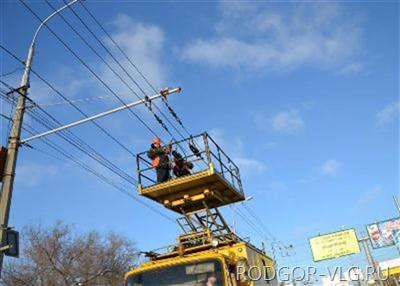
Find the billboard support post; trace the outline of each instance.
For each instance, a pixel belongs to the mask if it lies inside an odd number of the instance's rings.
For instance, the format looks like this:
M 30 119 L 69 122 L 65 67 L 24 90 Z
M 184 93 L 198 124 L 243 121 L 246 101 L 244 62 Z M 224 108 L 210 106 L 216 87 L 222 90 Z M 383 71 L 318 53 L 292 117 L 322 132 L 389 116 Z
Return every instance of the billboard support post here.
M 394 194 L 393 197 L 394 203 L 399 213 L 400 216 L 400 206 L 396 196 Z
M 378 270 L 378 269 L 372 256 L 368 243 L 369 238 L 366 235 L 362 234 L 361 239 L 360 237 L 359 241 L 363 246 L 368 262 L 368 263 L 373 270 L 374 274 L 374 279 L 379 281 L 379 285 L 383 286 L 383 282 L 379 279 Z

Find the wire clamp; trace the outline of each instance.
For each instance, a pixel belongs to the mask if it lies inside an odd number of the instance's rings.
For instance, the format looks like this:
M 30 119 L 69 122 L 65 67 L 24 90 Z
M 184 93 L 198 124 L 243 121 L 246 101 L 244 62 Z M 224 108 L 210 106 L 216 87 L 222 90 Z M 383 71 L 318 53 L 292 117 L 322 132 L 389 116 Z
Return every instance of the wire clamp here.
M 144 102 L 145 106 L 150 110 L 148 111 L 152 111 L 152 102 L 150 98 L 146 95 L 144 97 Z
M 166 100 L 167 96 L 168 95 L 170 94 L 170 90 L 168 87 L 163 89 L 160 91 L 160 94 L 163 98 L 163 100 Z

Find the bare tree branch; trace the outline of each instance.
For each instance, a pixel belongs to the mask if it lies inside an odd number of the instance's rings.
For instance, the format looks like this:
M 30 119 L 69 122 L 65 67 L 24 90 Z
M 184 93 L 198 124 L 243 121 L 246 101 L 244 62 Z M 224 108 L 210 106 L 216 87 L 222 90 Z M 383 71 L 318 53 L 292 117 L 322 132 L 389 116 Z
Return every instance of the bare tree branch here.
M 80 235 L 74 234 L 71 226 L 62 223 L 58 223 L 52 227 L 44 228 L 40 226 L 26 227 L 21 236 L 23 244 L 23 257 L 19 259 L 9 259 L 5 266 L 4 272 L 0 284 L 6 286 L 70 286 L 77 285 L 78 280 L 85 286 L 114 285 L 123 285 L 123 275 L 137 259 L 137 253 L 134 247 L 134 243 L 123 236 L 113 233 L 103 236 L 94 231 Z

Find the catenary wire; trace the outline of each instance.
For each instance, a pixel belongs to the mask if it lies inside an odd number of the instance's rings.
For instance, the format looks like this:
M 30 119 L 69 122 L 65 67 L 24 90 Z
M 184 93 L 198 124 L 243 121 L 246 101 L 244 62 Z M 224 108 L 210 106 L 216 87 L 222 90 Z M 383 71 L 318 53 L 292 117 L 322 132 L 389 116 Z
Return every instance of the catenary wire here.
M 267 237 L 261 232 L 257 229 L 255 225 L 251 223 L 251 221 L 242 213 L 238 214 L 246 223 L 250 225 L 252 229 L 256 231 L 259 236 L 264 239 Z M 34 74 L 40 79 L 44 82 L 57 93 L 60 94 L 54 87 L 45 80 L 33 70 L 32 71 L 33 75 Z M 20 59 L 19 59 L 9 51 L 4 49 L 5 48 L 1 46 L 3 49 L 15 58 L 19 60 L 20 62 Z M 62 97 L 66 100 L 68 98 L 64 97 Z
M 116 174 L 126 181 L 134 185 L 137 183 L 137 180 L 128 174 L 102 155 L 95 150 L 95 149 L 68 130 L 64 132 L 57 133 L 57 135 L 65 140 L 74 146 L 82 152 L 86 154 L 96 161 L 104 166 L 108 169 Z M 50 129 L 54 128 L 58 125 L 53 124 L 47 121 L 33 110 L 29 110 L 31 111 L 27 113 L 41 124 Z M 51 118 L 54 120 L 54 117 Z
M 105 96 L 94 96 L 82 98 L 74 99 L 75 100 L 70 100 L 70 102 L 75 103 L 88 102 L 99 101 L 101 100 L 113 98 L 113 96 L 109 95 Z M 65 100 L 62 101 L 50 103 L 44 103 L 46 102 L 40 103 L 41 102 L 37 103 L 43 108 L 51 107 L 56 106 L 67 104 L 69 104 L 69 102 Z
M 111 92 L 124 104 L 125 104 L 115 92 L 111 90 L 111 88 L 99 77 L 96 74 L 77 54 L 60 38 L 59 37 L 51 28 L 46 25 L 46 26 L 61 43 L 78 59 L 94 76 Z M 20 0 L 29 11 L 34 15 L 41 21 L 42 21 L 38 15 L 25 3 L 21 0 Z M 146 127 L 147 126 L 150 131 L 153 132 L 144 122 L 141 123 L 144 123 Z M 136 116 L 140 121 L 140 119 L 136 114 Z M 129 110 L 132 112 L 130 109 Z
M 152 211 L 172 222 L 175 223 L 175 220 L 170 217 L 159 211 L 155 208 L 139 199 L 131 194 L 130 192 L 123 188 L 118 184 L 92 168 L 86 164 L 80 161 L 71 154 L 55 143 L 51 140 L 47 138 L 41 138 L 40 140 L 47 146 L 63 156 L 67 159 L 71 161 L 77 166 L 82 169 L 92 174 L 97 177 L 102 181 L 107 184 L 113 187 L 120 192 Z M 50 153 L 40 149 L 36 147 L 31 146 L 32 149 L 52 157 L 56 159 L 63 160 L 57 157 L 56 157 Z M 24 130 L 33 135 L 38 132 L 33 128 L 26 124 L 25 123 Z
M 11 75 L 17 72 L 18 71 L 22 70 L 21 66 L 20 68 L 16 68 L 11 71 L 1 74 L 0 77 L 6 77 Z
M 45 24 L 46 27 L 67 50 L 86 68 L 104 87 L 112 94 L 125 106 L 127 106 L 125 102 L 121 98 L 121 97 L 117 95 L 115 91 L 98 75 L 72 48 L 68 45 L 66 43 L 58 34 L 54 32 L 54 30 L 47 25 Z M 158 137 L 158 136 L 152 128 L 130 108 L 127 108 L 133 116 L 141 122 L 153 135 Z M 41 18 L 32 10 L 30 6 L 26 4 L 23 0 L 18 0 L 41 22 L 43 22 Z
M 242 205 L 243 207 L 258 224 L 260 228 L 261 228 L 271 237 L 273 241 L 275 241 L 277 240 L 275 236 L 274 235 L 263 222 L 255 213 L 246 203 L 245 201 Z
M 110 34 L 104 27 L 91 11 L 87 8 L 83 2 L 80 2 L 80 3 L 84 9 L 94 21 L 100 28 L 108 38 L 117 48 L 120 52 L 130 64 L 138 73 L 144 80 L 152 90 L 156 92 L 156 88 L 154 86 L 140 70 L 137 66 L 124 51 L 120 46 L 113 38 Z M 172 115 L 175 119 L 181 126 L 190 137 L 191 134 L 184 125 L 181 120 L 176 113 L 168 103 L 166 99 L 164 97 L 163 101 Z
M 70 51 L 73 55 L 94 77 L 101 82 L 103 86 L 117 98 L 120 102 L 126 106 L 126 104 L 121 98 L 121 97 L 116 94 L 114 90 L 111 89 L 109 85 L 108 85 L 95 73 L 93 69 L 89 67 L 89 66 L 68 44 L 58 36 L 58 34 L 54 32 L 54 30 L 47 25 L 45 24 L 46 28 L 59 40 L 66 49 Z M 128 110 L 151 132 L 154 136 L 159 137 L 150 127 L 150 126 L 141 119 L 133 110 L 129 108 Z M 41 22 L 42 22 L 41 18 L 31 9 L 31 7 L 22 0 L 18 0 Z M 167 127 L 161 121 L 158 116 L 153 113 L 156 117 L 157 121 L 164 127 Z M 172 134 L 167 128 L 165 128 L 172 138 L 174 138 Z M 179 145 L 183 152 L 185 153 L 184 149 Z
M 147 95 L 143 88 L 139 84 L 132 76 L 115 57 L 107 47 L 103 43 L 98 37 L 79 15 L 75 11 L 73 7 L 69 6 L 69 8 L 78 19 L 85 27 L 89 32 L 111 57 L 124 72 L 128 77 L 146 98 Z M 182 134 L 162 111 L 155 102 L 154 106 L 173 128 L 182 138 L 186 138 Z M 129 60 L 130 63 L 132 63 L 136 71 L 144 78 L 145 78 L 142 72 Z M 151 105 L 147 105 L 149 111 L 156 115 L 151 109 Z M 107 32 L 107 35 L 113 43 L 116 43 L 111 37 Z M 154 92 L 158 93 L 157 92 L 153 85 L 150 84 Z M 156 117 L 156 121 L 162 122 L 160 118 Z M 134 93 L 139 99 L 141 97 L 136 93 Z M 165 130 L 173 137 L 167 129 Z M 149 82 L 146 77 L 146 82 L 149 83 Z M 118 46 L 119 50 L 123 50 Z M 104 28 L 102 30 L 106 31 Z M 65 0 L 63 0 L 65 4 Z M 100 23 L 96 21 L 96 23 Z M 90 15 L 93 16 L 95 15 Z
M 258 229 L 256 225 L 243 214 L 240 209 L 236 208 L 236 206 L 234 205 L 230 205 L 231 210 L 237 215 L 242 218 L 242 219 L 255 233 L 260 238 L 267 241 L 269 240 L 265 234 L 260 230 Z
M 124 67 L 115 57 L 112 53 L 85 22 L 75 11 L 73 7 L 69 6 L 69 8 L 82 24 L 103 48 L 114 61 L 123 71 L 134 84 L 143 94 L 145 98 L 149 98 L 146 93 L 138 83 Z M 171 137 L 175 141 L 177 141 L 174 136 L 169 130 L 160 117 L 152 110 L 152 106 L 154 106 L 165 120 L 166 120 L 183 140 L 185 137 L 173 123 L 169 119 L 161 110 L 156 103 L 150 103 L 145 105 L 151 113 L 152 113 L 156 120 Z M 142 99 L 118 73 L 106 62 L 84 38 L 62 15 L 59 15 L 64 21 L 78 36 L 106 65 L 128 88 L 138 99 Z M 185 154 L 185 150 L 180 146 L 179 147 Z M 155 93 L 159 93 L 154 89 L 153 89 Z M 135 66 L 137 71 L 139 71 L 136 66 Z M 166 99 L 163 97 L 164 101 Z M 51 8 L 55 9 L 54 7 Z M 48 0 L 45 1 L 48 2 Z
M 132 184 L 136 184 L 137 180 L 129 175 L 99 153 L 92 147 L 85 142 L 74 134 L 69 130 L 64 130 L 63 132 L 57 133 L 57 135 L 68 142 L 74 146 L 82 152 L 86 154 L 96 161 L 128 182 Z M 27 109 L 27 114 L 31 116 L 35 120 L 47 128 L 52 129 L 62 124 L 59 121 L 46 111 L 40 107 L 41 106 L 36 105 L 44 114 L 50 118 L 54 122 L 51 122 L 39 114 L 36 110 Z
M 33 69 L 31 69 L 32 73 L 40 80 L 52 90 L 60 97 L 64 100 L 68 102 L 72 107 L 85 117 L 88 118 L 88 115 L 80 108 L 69 99 L 57 89 L 48 81 L 45 79 Z M 130 154 L 130 155 L 135 156 L 135 155 L 128 147 L 123 144 L 117 139 L 109 132 L 98 123 L 95 121 L 89 121 L 93 124 L 98 128 L 107 136 L 113 141 Z M 23 64 L 23 61 L 10 51 L 0 44 L 0 47 L 16 60 Z M 7 87 L 12 88 L 9 84 Z

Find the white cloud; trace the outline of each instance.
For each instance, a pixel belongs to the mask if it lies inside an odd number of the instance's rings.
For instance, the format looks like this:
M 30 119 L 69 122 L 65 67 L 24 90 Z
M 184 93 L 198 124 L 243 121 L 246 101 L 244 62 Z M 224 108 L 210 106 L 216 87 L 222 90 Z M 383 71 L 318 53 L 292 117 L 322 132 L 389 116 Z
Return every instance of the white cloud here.
M 271 141 L 269 142 L 265 142 L 267 143 L 263 144 L 263 147 L 267 150 L 275 149 L 278 145 L 278 143 L 276 142 Z
M 271 125 L 272 123 L 272 128 L 276 131 L 290 133 L 294 132 L 301 129 L 305 126 L 304 122 L 300 115 L 300 113 L 296 110 L 289 110 L 291 111 L 280 112 L 273 117 L 272 120 Z
M 266 165 L 262 162 L 258 160 L 242 157 L 235 157 L 234 160 L 241 170 L 248 171 L 259 173 L 267 170 Z
M 250 157 L 245 154 L 245 150 L 243 141 L 237 137 L 231 138 L 227 138 L 223 131 L 217 128 L 213 128 L 209 133 L 210 135 L 215 141 L 224 151 L 229 156 L 230 156 L 233 162 L 238 165 L 240 170 L 241 174 L 245 176 L 250 174 L 261 173 L 268 169 L 265 163 L 260 160 L 255 159 Z
M 141 72 L 153 85 L 157 89 L 167 86 L 167 67 L 163 64 L 165 37 L 164 32 L 157 26 L 138 22 L 124 14 L 120 14 L 109 24 L 112 37 L 135 65 Z M 89 71 L 82 66 L 73 64 L 75 65 L 65 66 L 59 69 L 49 77 L 49 81 L 53 83 L 57 87 L 63 86 L 62 93 L 69 98 L 76 98 L 106 96 L 114 97 Z M 104 50 L 95 48 L 114 71 L 142 98 L 144 94 L 139 90 L 131 78 L 133 78 L 143 89 L 149 95 L 155 94 L 152 90 L 132 65 L 107 37 L 104 37 L 103 41 L 115 57 L 127 72 L 129 77 L 120 67 Z M 130 100 L 137 98 L 132 92 L 110 69 L 106 64 L 93 54 L 93 58 L 89 64 L 90 68 L 117 94 L 125 100 Z M 62 101 L 54 93 L 41 83 L 33 78 L 35 81 L 30 91 L 38 102 L 44 104 Z M 101 102 L 107 105 L 111 105 L 115 102 L 110 100 Z
M 205 63 L 214 67 L 227 67 L 248 68 L 254 70 L 282 71 L 294 69 L 304 65 L 314 65 L 319 67 L 340 68 L 346 65 L 348 72 L 355 72 L 361 69 L 362 65 L 347 66 L 358 56 L 361 39 L 359 24 L 355 21 L 355 17 L 350 18 L 345 16 L 339 5 L 334 3 L 317 3 L 289 6 L 285 9 L 277 10 L 273 4 L 260 5 L 256 3 L 246 4 L 239 3 L 234 5 L 230 2 L 221 4 L 221 20 L 217 23 L 215 36 L 196 40 L 186 46 L 183 51 L 184 59 L 194 62 Z
M 223 130 L 218 128 L 213 128 L 208 132 L 210 135 L 216 142 L 225 152 L 231 154 L 233 157 L 233 155 L 242 154 L 244 153 L 244 145 L 242 141 L 239 137 L 228 138 Z
M 340 75 L 350 75 L 362 71 L 363 67 L 364 67 L 363 64 L 356 62 L 352 63 L 351 63 L 345 66 L 341 69 L 339 70 L 337 74 Z
M 53 166 L 49 165 L 39 164 L 25 164 L 17 167 L 17 173 L 16 182 L 30 187 L 35 186 L 48 177 L 56 175 L 60 172 L 59 171 L 58 167 Z
M 167 86 L 167 69 L 162 60 L 164 57 L 163 53 L 165 42 L 165 35 L 161 28 L 157 26 L 138 22 L 124 14 L 120 14 L 109 24 L 110 28 L 108 28 L 112 37 L 137 67 L 155 87 L 157 89 Z M 109 96 L 113 99 L 115 98 L 83 65 L 72 63 L 69 65 L 58 65 L 54 72 L 44 77 L 48 80 L 67 97 L 71 99 L 92 97 Z M 89 53 L 93 58 L 87 61 L 91 69 L 117 94 L 121 97 L 127 100 L 137 99 L 120 79 L 96 56 L 91 52 Z M 32 98 L 37 102 L 42 105 L 57 103 L 64 101 L 51 90 L 43 83 L 34 76 L 32 76 L 32 82 L 29 92 Z M 149 96 L 154 93 L 144 80 L 135 69 L 108 38 L 104 36 L 103 41 L 127 72 L 144 90 Z M 131 80 L 105 51 L 95 46 L 92 46 L 102 55 L 104 60 L 125 80 L 140 97 L 144 96 Z M 111 105 L 116 104 L 114 100 L 108 101 L 102 101 L 101 104 Z M 18 87 L 18 78 L 12 82 Z
M 110 24 L 115 28 L 112 37 L 118 44 L 131 60 L 138 68 L 150 81 L 158 89 L 166 84 L 166 67 L 162 62 L 165 39 L 164 31 L 157 26 L 137 22 L 125 14 L 121 14 Z M 127 59 L 121 54 L 111 41 L 106 39 L 108 46 L 120 57 L 117 57 L 121 64 L 138 83 L 149 91 L 151 90 L 145 81 L 137 72 Z M 115 75 L 104 65 L 104 76 L 110 80 L 112 79 L 117 82 L 116 86 L 123 87 L 126 93 L 129 91 Z M 114 70 L 121 71 L 120 73 L 126 82 L 133 86 L 134 85 L 130 78 L 115 64 L 112 64 Z M 107 61 L 114 63 L 110 57 Z
M 358 205 L 363 205 L 368 204 L 374 201 L 382 192 L 382 190 L 380 186 L 374 186 L 374 187 L 368 190 L 361 195 L 358 202 Z
M 323 175 L 333 175 L 337 173 L 343 164 L 338 161 L 333 159 L 331 159 L 326 161 L 322 164 L 322 165 L 320 170 Z
M 281 193 L 286 190 L 286 184 L 283 182 L 278 181 L 274 181 L 267 184 L 267 191 L 269 191 L 271 193 Z
M 379 111 L 376 116 L 379 125 L 380 124 L 386 124 L 391 122 L 398 118 L 400 110 L 400 103 L 398 102 L 394 102 L 390 104 L 389 104 Z

